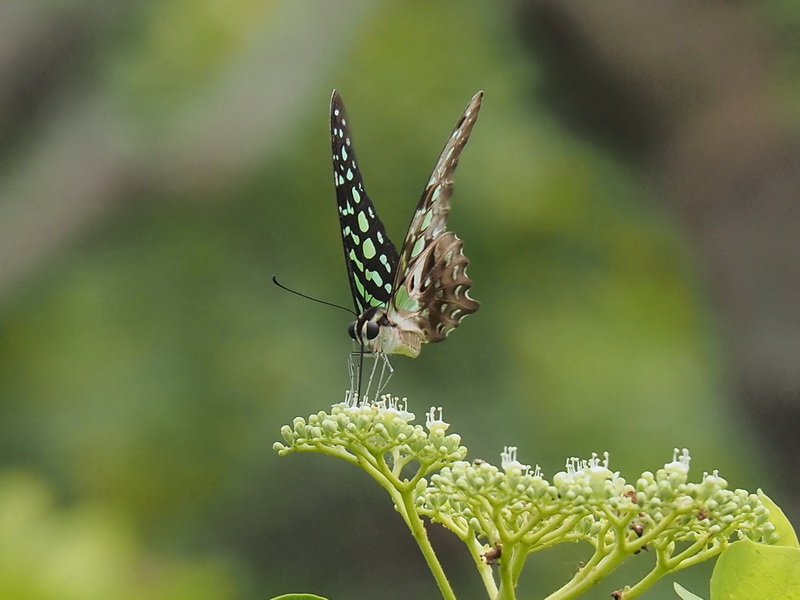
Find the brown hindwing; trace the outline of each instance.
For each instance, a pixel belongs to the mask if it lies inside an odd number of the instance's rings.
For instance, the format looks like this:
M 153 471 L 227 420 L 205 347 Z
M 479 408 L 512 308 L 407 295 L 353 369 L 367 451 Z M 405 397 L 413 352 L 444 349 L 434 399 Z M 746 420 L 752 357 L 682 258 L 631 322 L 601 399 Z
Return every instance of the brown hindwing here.
M 436 342 L 444 340 L 448 334 L 460 324 L 464 317 L 477 311 L 481 304 L 468 295 L 472 282 L 465 272 L 469 261 L 463 253 L 463 242 L 452 232 L 445 232 L 438 237 L 425 249 L 414 263 L 401 285 L 405 287 L 409 297 L 417 301 L 420 307 L 417 311 L 398 310 L 398 316 L 414 322 L 420 330 L 425 342 Z

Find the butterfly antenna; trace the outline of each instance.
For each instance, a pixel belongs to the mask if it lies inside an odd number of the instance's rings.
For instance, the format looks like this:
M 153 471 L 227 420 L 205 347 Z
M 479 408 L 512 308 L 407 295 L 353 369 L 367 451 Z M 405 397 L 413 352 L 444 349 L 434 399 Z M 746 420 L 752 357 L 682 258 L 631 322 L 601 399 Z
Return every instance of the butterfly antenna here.
M 275 285 L 284 290 L 291 293 L 318 303 L 338 308 L 358 317 L 356 312 L 346 307 L 310 296 L 289 288 L 278 281 L 277 276 L 273 275 L 272 280 Z M 361 400 L 362 379 L 363 373 L 364 351 L 363 344 L 359 344 L 359 357 L 357 381 L 357 402 Z
M 338 308 L 356 316 L 358 316 L 355 311 L 344 306 L 322 300 L 302 293 L 287 287 L 278 281 L 276 276 L 273 275 L 272 280 L 275 285 L 284 290 L 291 293 L 318 303 Z

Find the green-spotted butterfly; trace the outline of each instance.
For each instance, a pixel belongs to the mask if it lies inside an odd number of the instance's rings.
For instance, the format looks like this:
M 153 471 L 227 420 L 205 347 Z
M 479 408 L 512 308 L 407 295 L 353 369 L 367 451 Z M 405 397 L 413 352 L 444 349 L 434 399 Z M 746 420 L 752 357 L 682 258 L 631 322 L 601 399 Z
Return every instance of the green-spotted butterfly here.
M 463 242 L 446 228 L 453 186 L 452 176 L 478 116 L 483 94 L 475 94 L 457 123 L 441 153 L 414 213 L 399 254 L 389 238 L 364 187 L 363 180 L 357 164 L 343 102 L 335 89 L 331 99 L 331 135 L 334 178 L 345 259 L 357 319 L 349 327 L 350 336 L 360 344 L 362 350 L 378 355 L 400 354 L 416 358 L 423 343 L 441 342 L 468 315 L 478 310 L 480 304 L 468 295 L 472 282 L 465 272 L 469 261 L 463 253 Z

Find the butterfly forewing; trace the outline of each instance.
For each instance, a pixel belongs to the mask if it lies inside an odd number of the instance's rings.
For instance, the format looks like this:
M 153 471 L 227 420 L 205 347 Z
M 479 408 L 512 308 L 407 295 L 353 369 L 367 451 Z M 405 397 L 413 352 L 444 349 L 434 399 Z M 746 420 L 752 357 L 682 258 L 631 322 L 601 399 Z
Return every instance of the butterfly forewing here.
M 357 314 L 361 314 L 370 307 L 386 306 L 392 295 L 398 260 L 398 254 L 376 213 L 374 205 L 366 193 L 360 171 L 358 167 L 343 103 L 338 93 L 334 90 L 331 100 L 331 136 L 334 178 L 341 233 L 350 286 Z
M 425 342 L 442 341 L 468 314 L 475 313 L 480 304 L 468 295 L 472 282 L 466 274 L 467 259 L 463 253 L 463 243 L 455 234 L 445 229 L 453 187 L 452 177 L 462 151 L 468 140 L 481 106 L 482 93 L 478 92 L 472 99 L 457 123 L 440 156 L 418 204 L 402 247 L 393 286 L 394 294 L 389 300 L 388 315 L 390 321 L 418 328 Z

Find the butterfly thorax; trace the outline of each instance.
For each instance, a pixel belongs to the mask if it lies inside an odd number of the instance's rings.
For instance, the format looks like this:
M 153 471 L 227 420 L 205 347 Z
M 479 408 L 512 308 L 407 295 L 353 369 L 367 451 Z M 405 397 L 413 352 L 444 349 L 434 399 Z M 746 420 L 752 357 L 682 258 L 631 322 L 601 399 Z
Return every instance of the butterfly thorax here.
M 415 358 L 420 352 L 423 341 L 423 331 L 412 323 L 394 323 L 388 320 L 386 308 L 376 306 L 368 309 L 349 325 L 348 332 L 351 338 L 360 343 L 365 351 L 377 354 L 399 354 Z

